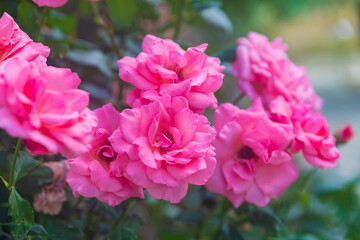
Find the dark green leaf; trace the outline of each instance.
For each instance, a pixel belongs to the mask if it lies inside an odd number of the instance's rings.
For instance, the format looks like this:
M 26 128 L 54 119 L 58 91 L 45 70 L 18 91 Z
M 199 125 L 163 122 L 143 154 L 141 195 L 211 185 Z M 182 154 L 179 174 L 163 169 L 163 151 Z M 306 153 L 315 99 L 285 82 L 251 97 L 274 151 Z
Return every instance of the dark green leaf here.
M 68 239 L 75 240 L 80 239 L 84 236 L 78 225 L 74 222 L 68 222 L 57 220 L 52 220 L 52 219 L 47 221 L 45 226 L 44 226 L 49 235 L 49 238 L 53 240 L 70 240 Z
M 47 231 L 45 229 L 42 225 L 38 224 L 35 224 L 33 228 L 31 229 L 30 234 L 37 235 L 48 235 Z
M 41 192 L 41 186 L 52 183 L 53 181 L 53 173 L 50 168 L 43 166 L 38 166 L 28 175 L 23 178 L 19 181 L 17 183 L 17 188 L 20 193 L 31 194 L 33 194 Z
M 199 221 L 203 219 L 204 218 L 206 214 L 204 212 L 198 211 L 182 211 L 176 218 L 176 219 L 187 222 Z
M 121 229 L 121 239 L 124 240 L 136 240 L 138 239 L 137 236 L 133 230 L 125 227 Z
M 249 218 L 252 224 L 265 230 L 268 235 L 271 236 L 275 236 L 280 229 L 280 228 L 282 224 L 279 218 L 272 213 L 264 209 L 260 209 L 250 210 L 249 213 Z
M 225 225 L 222 229 L 222 233 L 226 240 L 245 240 L 245 238 L 239 230 L 235 226 L 231 226 Z
M 116 230 L 112 231 L 109 237 L 110 240 L 136 240 L 138 239 L 137 236 L 133 230 L 125 227 L 124 227 L 120 229 L 114 229 Z
M 144 224 L 144 220 L 138 215 L 131 215 L 133 216 L 126 218 L 128 219 L 124 222 L 124 226 L 128 228 L 137 228 L 143 225 Z
M 160 239 L 163 240 L 189 240 L 192 238 L 187 234 L 186 233 L 173 230 L 165 230 L 160 233 Z
M 20 151 L 16 162 L 14 174 L 14 180 L 15 182 L 19 180 L 30 173 L 36 167 L 41 164 L 41 162 L 33 158 L 27 153 L 23 151 Z M 9 155 L 8 160 L 10 162 L 11 162 L 13 155 Z M 9 173 L 10 171 L 10 165 L 12 164 L 9 164 L 8 167 Z
M 218 57 L 221 61 L 234 61 L 236 58 L 236 46 L 233 46 L 220 51 L 213 55 L 214 57 Z
M 29 202 L 25 200 L 17 193 L 15 189 L 12 189 L 9 198 L 9 209 L 8 214 L 13 217 L 15 221 L 15 225 L 11 232 L 15 240 L 21 240 L 25 238 L 30 230 L 33 228 L 35 222 L 34 221 L 34 215 L 33 210 Z
M 36 5 L 26 0 L 21 0 L 20 4 L 18 6 L 18 13 L 17 22 L 22 30 L 29 34 L 30 36 L 31 37 L 35 37 L 30 35 L 35 33 L 37 28 L 37 24 L 35 24 L 37 19 L 36 12 Z
M 109 13 L 111 17 L 114 22 L 116 28 L 128 28 L 132 25 L 135 18 L 137 9 L 136 5 L 135 0 L 107 0 L 108 7 Z
M 18 5 L 18 1 L 10 0 L 1 0 L 0 3 L 0 16 L 2 16 L 5 11 L 12 16 L 16 16 L 17 9 Z

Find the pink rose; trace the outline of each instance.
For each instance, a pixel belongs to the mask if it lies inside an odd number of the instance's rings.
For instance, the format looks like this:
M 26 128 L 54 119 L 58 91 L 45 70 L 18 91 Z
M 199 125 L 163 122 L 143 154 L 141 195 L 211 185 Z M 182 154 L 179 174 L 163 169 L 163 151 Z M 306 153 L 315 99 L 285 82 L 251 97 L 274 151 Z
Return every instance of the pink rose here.
M 91 138 L 90 133 L 96 124 L 96 116 L 87 107 L 89 100 L 89 94 L 82 90 L 76 89 L 81 82 L 76 74 L 67 69 L 51 67 L 41 62 L 28 62 L 23 59 L 17 58 L 10 59 L 0 67 L 0 117 L 1 115 L 0 127 L 6 130 L 10 136 L 23 138 L 27 147 L 29 148 L 32 154 L 37 154 L 60 153 L 67 157 L 75 156 L 89 149 Z
M 139 186 L 146 188 L 150 195 L 155 198 L 167 200 L 173 203 L 177 203 L 186 195 L 188 184 L 204 185 L 214 171 L 216 163 L 213 148 L 211 145 L 215 132 L 208 121 L 205 116 L 196 114 L 189 109 L 187 100 L 183 97 L 176 97 L 172 98 L 168 95 L 164 95 L 160 100 L 138 108 L 125 110 L 121 113 L 119 129 L 115 131 L 109 139 L 115 151 L 121 154 L 127 154 L 131 160 L 126 167 L 125 176 L 130 179 Z
M 237 59 L 232 65 L 232 74 L 238 78 L 238 85 L 241 91 L 245 92 L 251 99 L 261 98 L 266 109 L 270 102 L 278 96 L 282 96 L 286 101 L 290 101 L 296 104 L 306 104 L 316 111 L 320 111 L 322 107 L 323 103 L 322 99 L 317 96 L 313 88 L 310 80 L 306 74 L 305 67 L 296 65 L 290 61 L 286 53 L 287 45 L 282 43 L 281 38 L 276 38 L 273 42 L 269 42 L 266 36 L 254 32 L 250 32 L 247 38 L 239 38 L 236 53 Z
M 214 174 L 205 185 L 212 192 L 224 195 L 237 207 L 245 201 L 261 206 L 265 206 L 271 199 L 278 196 L 297 179 L 299 175 L 297 167 L 290 155 L 286 150 L 291 140 L 288 135 L 280 126 L 273 122 L 262 112 L 253 112 L 240 109 L 229 103 L 221 105 L 216 111 L 214 122 L 217 133 L 217 137 L 213 144 L 216 150 L 217 167 Z
M 98 119 L 98 124 L 94 131 L 90 150 L 76 158 L 69 159 L 70 170 L 67 179 L 68 184 L 72 189 L 75 196 L 95 197 L 101 201 L 105 202 L 112 206 L 117 205 L 128 198 L 133 197 L 144 197 L 142 189 L 130 181 L 123 175 L 129 159 L 126 154 L 119 154 L 115 152 L 112 145 L 109 141 L 111 134 L 118 128 L 120 116 L 118 112 L 113 108 L 111 104 L 108 104 L 94 111 Z
M 296 105 L 292 107 L 292 120 L 294 127 L 295 138 L 291 146 L 291 152 L 296 153 L 302 150 L 304 157 L 311 165 L 320 167 L 324 169 L 335 166 L 337 161 L 341 156 L 341 155 L 335 145 L 335 138 L 330 135 L 330 128 L 325 117 L 320 113 L 313 113 L 306 106 L 300 105 Z
M 337 142 L 342 144 L 347 142 L 354 138 L 354 131 L 352 125 L 349 123 L 348 123 L 346 124 L 335 132 L 335 136 L 337 140 Z
M 5 12 L 0 19 L 0 65 L 5 61 L 16 56 L 24 58 L 28 61 L 32 61 L 37 60 L 45 62 L 49 54 L 50 49 L 40 43 L 34 43 L 25 32 L 21 31 L 18 25 L 16 24 L 11 16 Z
M 60 7 L 66 4 L 67 0 L 34 0 L 32 1 L 40 7 L 50 7 L 55 8 Z
M 169 39 L 161 39 L 151 35 L 146 35 L 142 45 L 143 52 L 139 54 L 136 58 L 128 57 L 124 57 L 118 61 L 119 69 L 119 75 L 121 79 L 132 84 L 136 87 L 127 99 L 128 104 L 132 107 L 138 107 L 143 103 L 148 103 L 160 99 L 163 95 L 168 94 L 173 97 L 180 96 L 187 98 L 189 105 L 191 109 L 202 113 L 206 107 L 217 108 L 217 100 L 214 94 L 222 85 L 224 66 L 220 66 L 220 59 L 208 56 L 203 52 L 207 49 L 207 44 L 203 44 L 197 47 L 189 48 L 185 51 L 176 43 Z
M 52 170 L 54 178 L 54 182 L 51 184 L 42 186 L 42 191 L 34 196 L 34 207 L 37 212 L 42 212 L 46 214 L 55 215 L 61 211 L 63 202 L 66 201 L 66 194 L 64 189 L 66 176 L 68 171 L 68 164 L 66 160 L 64 160 L 57 162 L 46 162 L 44 165 Z

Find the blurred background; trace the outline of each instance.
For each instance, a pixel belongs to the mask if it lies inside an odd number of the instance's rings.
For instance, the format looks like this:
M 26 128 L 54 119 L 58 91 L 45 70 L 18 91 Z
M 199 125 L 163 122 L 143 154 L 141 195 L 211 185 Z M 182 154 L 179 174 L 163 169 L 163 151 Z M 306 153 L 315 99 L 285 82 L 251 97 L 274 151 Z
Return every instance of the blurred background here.
M 125 97 L 132 87 L 119 81 L 116 61 L 123 56 L 136 56 L 141 50 L 141 43 L 144 35 L 149 33 L 161 37 L 174 39 L 185 48 L 201 44 L 205 42 L 209 44 L 207 54 L 220 57 L 227 68 L 223 87 L 217 94 L 220 103 L 233 101 L 239 93 L 236 86 L 236 79 L 229 74 L 230 61 L 235 57 L 236 38 L 247 36 L 248 32 L 255 31 L 266 35 L 271 40 L 280 35 L 289 46 L 288 53 L 291 60 L 297 64 L 306 66 L 309 75 L 317 92 L 325 101 L 323 113 L 328 120 L 333 132 L 348 121 L 354 126 L 355 138 L 347 144 L 339 147 L 342 157 L 335 168 L 324 171 L 310 167 L 299 158 L 298 164 L 302 172 L 302 177 L 278 199 L 274 199 L 267 208 L 257 208 L 244 204 L 238 209 L 229 210 L 228 224 L 222 239 L 292 239 L 307 240 L 322 239 L 327 240 L 360 239 L 360 200 L 359 196 L 360 168 L 360 0 L 135 0 L 104 0 L 97 2 L 90 2 L 86 0 L 69 0 L 67 4 L 61 8 L 49 9 L 42 34 L 38 40 L 51 47 L 51 55 L 48 61 L 49 65 L 68 67 L 77 72 L 82 80 L 81 88 L 91 93 L 91 108 L 100 107 L 103 103 L 111 102 L 120 109 L 126 107 Z M 139 213 L 146 223 L 137 231 L 141 239 L 186 240 L 195 235 L 206 239 L 214 225 L 219 224 L 219 219 L 210 215 L 210 211 L 217 208 L 222 199 L 194 186 L 183 203 L 176 205 L 172 205 L 147 197 L 147 203 L 150 207 L 144 211 L 145 204 L 138 204 L 134 211 Z M 36 27 L 45 11 L 38 8 L 29 0 L 0 0 L 0 13 L 6 11 L 14 17 L 21 28 L 31 36 L 35 37 Z M 243 100 L 240 106 L 246 106 L 249 101 Z M 105 206 L 100 204 L 106 211 L 113 212 Z M 210 120 L 212 112 L 208 111 L 209 116 Z

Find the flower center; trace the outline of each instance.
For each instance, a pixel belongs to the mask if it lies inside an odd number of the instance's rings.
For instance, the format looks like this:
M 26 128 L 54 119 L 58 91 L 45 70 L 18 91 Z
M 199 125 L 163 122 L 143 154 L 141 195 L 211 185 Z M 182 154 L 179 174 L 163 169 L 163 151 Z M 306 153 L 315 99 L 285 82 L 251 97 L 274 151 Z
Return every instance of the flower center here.
M 154 145 L 164 151 L 168 151 L 169 150 L 173 147 L 174 147 L 174 139 L 172 134 L 167 130 L 163 130 L 161 133 L 157 133 L 156 137 L 155 135 L 155 140 Z
M 256 157 L 255 153 L 253 151 L 250 147 L 246 146 L 243 147 L 238 151 L 237 156 L 239 159 L 243 159 L 250 160 Z
M 117 154 L 109 144 L 105 144 L 99 148 L 97 152 L 97 154 L 98 158 L 102 160 L 107 162 L 110 161 L 114 160 L 116 158 Z

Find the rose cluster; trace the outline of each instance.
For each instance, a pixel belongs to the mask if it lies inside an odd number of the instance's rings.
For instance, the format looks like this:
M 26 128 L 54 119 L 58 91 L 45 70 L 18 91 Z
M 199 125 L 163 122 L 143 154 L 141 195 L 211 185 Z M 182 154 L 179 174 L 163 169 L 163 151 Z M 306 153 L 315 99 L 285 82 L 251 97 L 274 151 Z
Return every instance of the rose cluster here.
M 334 167 L 340 154 L 335 145 L 335 138 L 330 135 L 330 128 L 325 118 L 320 112 L 323 102 L 316 94 L 306 73 L 304 67 L 296 65 L 290 61 L 286 53 L 287 46 L 278 38 L 271 42 L 263 35 L 253 32 L 246 38 L 239 38 L 236 53 L 236 59 L 232 65 L 232 74 L 237 77 L 239 90 L 252 99 L 253 104 L 248 110 L 242 110 L 231 104 L 224 104 L 215 111 L 215 127 L 217 131 L 217 137 L 214 143 L 216 150 L 217 167 L 214 174 L 206 185 L 210 191 L 227 196 L 236 208 L 245 201 L 261 206 L 265 206 L 271 198 L 279 196 L 286 188 L 298 178 L 299 173 L 291 154 L 301 151 L 309 164 L 323 168 Z
M 75 196 L 82 195 L 88 197 L 95 197 L 111 205 L 116 205 L 130 197 L 144 197 L 143 188 L 154 198 L 177 203 L 186 195 L 188 184 L 204 185 L 214 172 L 216 164 L 215 150 L 211 143 L 215 139 L 216 133 L 205 116 L 201 114 L 208 107 L 217 108 L 217 101 L 213 93 L 222 85 L 224 67 L 220 65 L 220 60 L 205 54 L 206 44 L 184 50 L 176 43 L 168 39 L 161 39 L 151 35 L 147 35 L 142 44 L 143 51 L 136 58 L 126 57 L 118 61 L 120 78 L 135 85 L 134 90 L 128 95 L 127 100 L 132 109 L 126 109 L 119 113 L 110 105 L 106 105 L 99 109 L 95 110 L 98 120 L 98 124 L 94 131 L 91 150 L 75 158 L 69 159 L 70 169 L 67 181 L 73 190 Z
M 270 43 L 265 36 L 251 32 L 248 37 L 239 39 L 236 60 L 232 65 L 232 72 L 238 79 L 239 89 L 253 100 L 253 105 L 247 109 L 241 109 L 229 103 L 219 105 L 214 94 L 222 85 L 225 67 L 221 65 L 219 59 L 205 54 L 207 43 L 184 50 L 174 41 L 149 35 L 144 38 L 141 53 L 136 57 L 125 57 L 119 60 L 119 78 L 136 86 L 127 96 L 127 102 L 131 108 L 118 112 L 110 103 L 92 111 L 88 108 L 89 94 L 79 89 L 80 79 L 71 70 L 47 66 L 46 61 L 50 50 L 39 43 L 35 43 L 20 29 L 6 12 L 0 20 L 0 69 L 0 128 L 5 129 L 9 135 L 23 139 L 31 154 L 47 154 L 60 153 L 68 158 L 69 168 L 66 179 L 75 196 L 93 197 L 114 206 L 131 197 L 144 198 L 144 189 L 154 198 L 177 203 L 186 195 L 189 184 L 205 185 L 210 191 L 227 196 L 236 208 L 245 201 L 264 207 L 272 198 L 278 196 L 298 178 L 299 172 L 291 154 L 302 151 L 304 157 L 311 165 L 323 168 L 333 167 L 340 156 L 326 120 L 320 112 L 323 102 L 316 94 L 304 68 L 291 62 L 286 53 L 286 47 L 279 38 Z M 47 191 L 59 196 L 58 207 L 64 199 L 62 184 L 60 188 L 44 187 L 44 192 L 36 198 L 37 208 L 48 203 L 53 198 L 45 196 Z M 214 128 L 203 114 L 207 107 L 215 109 Z M 344 142 L 351 137 L 351 131 L 347 128 L 338 135 L 338 140 Z M 53 213 L 59 212 L 57 208 L 41 210 Z

